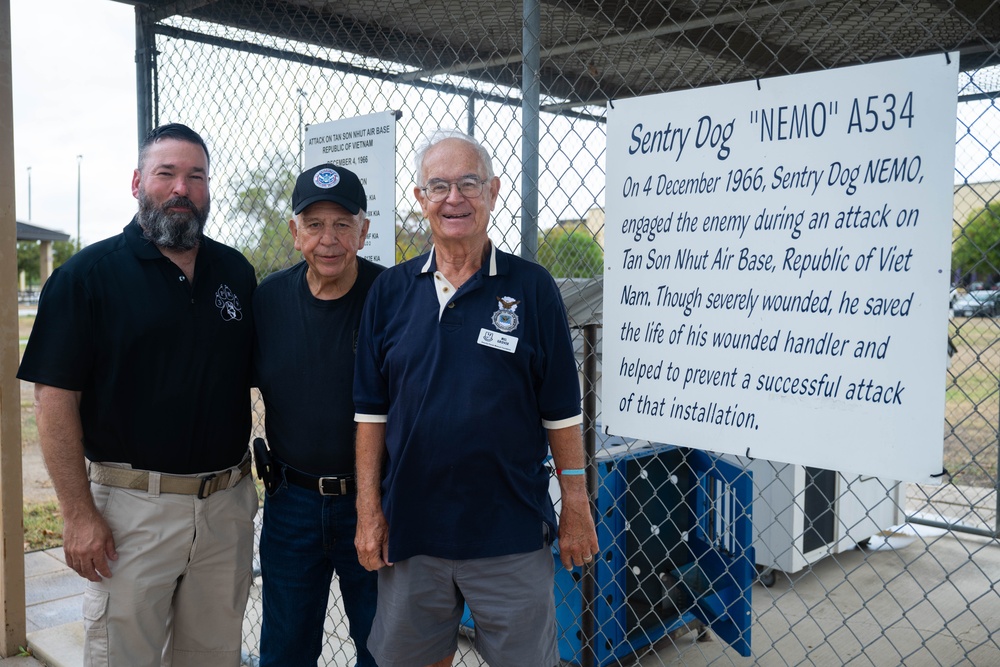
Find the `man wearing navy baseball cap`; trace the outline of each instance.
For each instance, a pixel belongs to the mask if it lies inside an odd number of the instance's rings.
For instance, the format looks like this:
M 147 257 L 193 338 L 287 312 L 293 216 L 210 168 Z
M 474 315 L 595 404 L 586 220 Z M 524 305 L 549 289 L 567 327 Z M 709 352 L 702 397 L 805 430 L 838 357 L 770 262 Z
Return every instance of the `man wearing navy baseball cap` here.
M 316 202 L 327 201 L 339 204 L 353 215 L 366 210 L 366 193 L 357 175 L 346 168 L 325 164 L 309 169 L 298 176 L 293 193 L 293 213 L 297 215 Z
M 359 667 L 376 666 L 366 644 L 375 612 L 378 575 L 361 567 L 354 544 L 357 516 L 355 507 L 353 373 L 361 311 L 372 282 L 384 268 L 356 255 L 364 246 L 369 226 L 366 214 L 367 194 L 358 176 L 347 168 L 326 164 L 303 171 L 297 178 L 292 198 L 293 215 L 288 227 L 304 260 L 263 280 L 254 295 L 256 338 L 254 354 L 254 383 L 262 393 L 266 411 L 265 425 L 269 448 L 254 447 L 258 460 L 271 459 L 263 474 L 266 490 L 260 548 L 263 609 L 259 666 L 315 666 L 320 655 L 331 580 L 336 571 Z

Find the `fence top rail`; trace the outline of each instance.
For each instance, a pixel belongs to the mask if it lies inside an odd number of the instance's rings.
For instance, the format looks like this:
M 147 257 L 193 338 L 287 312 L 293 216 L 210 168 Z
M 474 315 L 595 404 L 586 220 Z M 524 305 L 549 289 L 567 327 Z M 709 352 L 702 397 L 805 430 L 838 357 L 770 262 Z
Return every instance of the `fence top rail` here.
M 737 3 L 720 0 L 692 4 L 635 2 L 573 3 L 540 1 L 541 93 L 556 104 L 593 105 L 624 97 L 795 73 L 929 53 L 958 50 L 973 68 L 998 59 L 993 45 L 1000 41 L 1000 8 L 972 0 L 942 3 L 931 0 L 873 5 L 862 0 L 801 0 Z M 221 27 L 230 38 L 236 28 L 260 37 L 275 38 L 352 53 L 385 66 L 392 63 L 392 76 L 402 82 L 433 81 L 455 75 L 516 90 L 520 88 L 522 3 L 509 0 L 469 0 L 457 12 L 454 3 L 440 0 L 419 3 L 365 0 L 342 2 L 287 0 L 264 3 L 241 0 L 116 0 L 136 7 L 140 21 L 151 23 L 191 19 Z

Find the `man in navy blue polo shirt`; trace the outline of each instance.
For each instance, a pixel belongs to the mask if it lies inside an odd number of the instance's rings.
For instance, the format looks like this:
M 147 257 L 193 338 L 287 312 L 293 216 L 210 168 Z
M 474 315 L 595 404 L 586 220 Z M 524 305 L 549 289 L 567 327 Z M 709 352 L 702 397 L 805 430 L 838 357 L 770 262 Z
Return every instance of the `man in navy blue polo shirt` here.
M 459 133 L 440 133 L 418 152 L 414 193 L 432 230 L 432 252 L 385 271 L 374 283 L 362 317 L 354 387 L 357 433 L 358 528 L 356 542 L 362 565 L 379 573 L 378 607 L 369 645 L 380 667 L 451 666 L 463 604 L 467 603 L 475 620 L 477 649 L 492 667 L 550 667 L 558 662 L 553 591 L 554 565 L 550 546 L 557 532 L 549 491 L 548 447 L 560 475 L 561 509 L 558 526 L 560 558 L 567 569 L 591 560 L 599 548 L 585 486 L 578 376 L 564 306 L 554 281 L 542 267 L 496 249 L 486 232 L 500 187 L 488 154 L 476 140 Z
M 35 383 L 35 410 L 42 450 L 64 517 L 64 551 L 67 564 L 88 581 L 84 598 L 86 664 L 139 665 L 240 665 L 242 624 L 251 578 L 256 491 L 249 474 L 250 374 L 253 328 L 250 306 L 256 280 L 252 267 L 238 252 L 203 236 L 210 205 L 208 149 L 200 136 L 185 125 L 171 124 L 156 128 L 143 140 L 131 187 L 140 209 L 121 234 L 88 246 L 55 271 L 47 283 L 17 377 Z

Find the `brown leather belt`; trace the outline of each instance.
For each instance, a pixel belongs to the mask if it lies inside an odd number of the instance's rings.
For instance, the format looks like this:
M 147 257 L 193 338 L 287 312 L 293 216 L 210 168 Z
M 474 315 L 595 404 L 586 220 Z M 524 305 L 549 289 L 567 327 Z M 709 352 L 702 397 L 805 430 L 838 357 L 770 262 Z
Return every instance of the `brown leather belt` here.
M 89 462 L 88 467 L 89 479 L 96 483 L 108 486 L 163 493 L 194 495 L 201 499 L 206 498 L 214 493 L 231 488 L 251 472 L 251 460 L 248 454 L 237 467 L 199 476 L 183 476 L 110 466 L 95 462 Z M 158 486 L 155 480 L 158 476 Z

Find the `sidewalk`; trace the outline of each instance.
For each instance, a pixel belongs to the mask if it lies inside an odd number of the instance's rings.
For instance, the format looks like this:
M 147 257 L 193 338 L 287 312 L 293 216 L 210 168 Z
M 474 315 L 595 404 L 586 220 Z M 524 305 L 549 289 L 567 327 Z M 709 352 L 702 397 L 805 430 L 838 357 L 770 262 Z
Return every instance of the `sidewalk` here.
M 23 661 L 23 665 L 44 664 L 53 667 L 75 667 L 83 664 L 82 597 L 85 581 L 66 566 L 61 548 L 25 553 L 25 580 L 26 624 L 28 644 L 32 654 L 39 662 Z M 18 663 L 7 661 L 24 659 L 0 659 L 0 667 L 18 667 Z
M 961 595 L 950 595 L 951 587 L 939 587 L 932 591 L 917 590 L 919 582 L 900 576 L 908 565 L 918 567 L 918 559 L 936 571 L 948 572 L 952 586 L 962 590 L 986 591 L 993 583 L 982 578 L 986 572 L 1000 572 L 1000 544 L 992 540 L 911 525 L 899 533 L 925 535 L 924 539 L 907 538 L 902 546 L 872 551 L 853 550 L 825 558 L 794 577 L 780 577 L 776 587 L 754 586 L 753 603 L 757 637 L 782 637 L 791 625 L 808 626 L 810 608 L 829 602 L 829 592 L 849 588 L 848 576 L 862 562 L 878 563 L 880 580 L 895 582 L 895 594 L 931 603 L 944 618 L 954 619 L 950 626 L 956 634 L 969 604 Z M 33 658 L 19 657 L 0 659 L 0 667 L 77 667 L 83 664 L 82 594 L 85 581 L 65 566 L 61 548 L 25 554 L 27 639 Z M 909 487 L 906 502 L 907 512 L 939 520 L 964 519 L 965 523 L 991 527 L 996 518 L 996 491 L 963 487 Z M 879 633 L 897 606 L 881 610 L 873 599 L 866 608 L 885 618 L 862 622 L 868 616 L 841 609 L 842 617 L 851 619 L 852 631 Z M 703 664 L 679 657 L 677 651 L 687 640 L 674 645 L 656 646 L 640 659 L 639 665 L 658 667 L 678 659 L 685 664 Z M 720 641 L 699 642 L 697 655 L 708 664 L 729 655 Z M 968 568 L 968 552 L 961 541 L 986 542 L 996 547 L 978 552 L 978 567 Z M 945 665 L 961 659 L 961 647 L 949 647 L 934 655 Z M 323 655 L 329 665 L 353 664 L 353 655 Z M 259 619 L 259 586 L 252 587 L 250 607 Z M 971 614 L 969 633 L 982 631 Z M 929 495 L 934 495 L 935 513 L 928 512 Z M 327 627 L 331 635 L 341 635 L 341 626 Z M 349 646 L 349 638 L 342 636 L 335 643 Z M 863 604 L 857 595 L 844 604 Z M 926 638 L 914 634 L 912 641 L 917 645 Z M 823 644 L 822 633 L 809 639 Z M 740 667 L 752 663 L 736 660 Z M 970 498 L 976 500 L 972 510 L 969 505 Z M 795 598 L 795 606 L 786 604 Z M 469 664 L 460 659 L 456 664 Z

